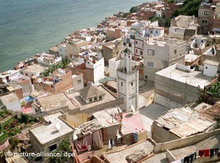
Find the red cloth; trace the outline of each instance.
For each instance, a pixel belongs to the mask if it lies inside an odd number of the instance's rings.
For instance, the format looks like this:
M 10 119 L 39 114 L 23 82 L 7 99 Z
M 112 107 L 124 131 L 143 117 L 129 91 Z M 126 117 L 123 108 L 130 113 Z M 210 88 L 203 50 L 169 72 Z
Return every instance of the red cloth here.
M 103 138 L 101 130 L 98 130 L 94 132 L 93 135 L 93 148 L 97 149 L 101 149 L 103 146 Z
M 80 140 L 76 140 L 75 143 L 75 148 L 76 148 L 78 153 L 81 152 L 82 152 L 86 151 L 89 147 L 90 146 L 91 148 L 92 144 L 92 136 L 90 133 L 89 135 L 82 137 L 84 138 Z
M 210 154 L 210 149 L 205 149 L 203 150 L 199 150 L 199 156 L 202 157 L 208 157 Z

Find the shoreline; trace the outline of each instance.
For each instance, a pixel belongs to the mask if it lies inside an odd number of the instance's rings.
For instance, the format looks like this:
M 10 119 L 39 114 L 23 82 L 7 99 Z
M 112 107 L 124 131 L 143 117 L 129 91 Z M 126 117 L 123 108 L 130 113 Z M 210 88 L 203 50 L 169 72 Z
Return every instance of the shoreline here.
M 37 45 L 36 48 L 32 48 L 33 46 L 28 47 L 30 46 L 25 46 L 33 52 L 28 52 L 28 50 L 23 50 L 26 52 L 21 51 L 19 47 L 15 46 L 16 51 L 18 51 L 16 56 L 15 54 L 14 56 L 13 51 L 12 49 L 11 52 L 9 52 L 5 51 L 6 54 L 2 53 L 2 58 L 1 60 L 3 61 L 2 68 L 0 71 L 0 72 L 4 72 L 11 69 L 15 69 L 13 68 L 19 63 L 29 58 L 33 58 L 36 54 L 44 52 L 48 53 L 49 49 L 59 44 L 65 40 L 65 37 L 67 37 L 77 31 L 79 31 L 83 29 L 93 28 L 97 28 L 98 24 L 102 22 L 106 17 L 117 14 L 120 10 L 110 15 L 105 16 L 104 15 L 102 19 L 99 19 L 95 25 L 89 26 L 86 25 L 85 28 L 78 27 L 82 25 L 77 25 L 76 29 L 74 29 L 69 32 L 61 32 L 63 33 L 67 33 L 67 36 L 66 34 L 60 39 L 57 42 L 53 43 L 49 43 L 54 41 L 45 41 L 48 46 L 46 48 L 44 47 L 39 49 L 38 47 L 42 46 L 38 44 L 35 45 Z M 74 24 L 70 25 L 74 28 L 75 25 Z M 141 4 L 135 5 L 138 6 L 144 3 L 139 3 Z M 5 55 L 7 54 L 11 54 L 13 55 Z M 25 48 L 26 47 L 22 48 L 25 49 Z M 22 59 L 17 59 L 20 58 Z M 6 66 L 9 65 L 11 66 Z M 127 12 L 126 10 L 125 12 Z M 98 17 L 100 17 L 99 15 Z M 43 39 L 42 41 L 44 41 Z

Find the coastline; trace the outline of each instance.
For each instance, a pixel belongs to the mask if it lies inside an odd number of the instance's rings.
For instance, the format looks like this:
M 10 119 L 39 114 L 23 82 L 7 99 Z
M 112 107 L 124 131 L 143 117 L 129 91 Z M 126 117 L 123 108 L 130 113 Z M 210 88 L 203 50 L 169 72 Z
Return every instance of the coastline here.
M 85 20 L 81 21 L 81 22 L 77 19 L 72 20 L 72 22 L 74 21 L 78 22 L 77 28 L 75 22 L 72 25 L 71 21 L 69 23 L 71 27 L 65 28 L 61 30 L 57 31 L 53 30 L 52 31 L 48 31 L 49 35 L 53 35 L 53 34 L 49 34 L 54 32 L 54 36 L 53 36 L 51 40 L 51 36 L 47 37 L 45 34 L 45 32 L 41 32 L 43 28 L 43 30 L 50 30 L 49 28 L 44 27 L 38 31 L 34 34 L 29 31 L 24 31 L 26 28 L 23 30 L 24 34 L 20 37 L 16 39 L 18 43 L 15 44 L 14 39 L 10 36 L 14 34 L 10 32 L 9 38 L 7 39 L 5 44 L 2 40 L 2 43 L 0 43 L 0 47 L 2 47 L 0 50 L 0 62 L 1 60 L 0 72 L 6 71 L 9 69 L 13 69 L 14 66 L 19 62 L 26 59 L 26 58 L 30 58 L 34 56 L 36 54 L 42 52 L 48 52 L 49 48 L 63 41 L 64 37 L 67 36 L 77 30 L 84 29 L 80 27 L 85 26 L 85 28 L 92 26 L 92 27 L 96 27 L 106 16 L 99 15 L 98 14 L 94 25 L 94 17 L 96 16 L 92 16 L 91 21 L 87 21 L 84 25 Z M 34 36 L 39 34 L 39 38 L 45 37 L 44 38 L 46 39 L 40 39 L 40 40 Z M 11 48 L 6 48 L 9 43 L 13 45 Z M 18 29 L 20 28 L 16 29 L 16 33 L 19 33 L 20 29 Z M 25 34 L 26 35 L 32 35 L 27 37 L 29 37 L 30 38 L 26 38 Z M 116 12 L 113 9 L 113 14 L 118 12 L 119 10 Z M 6 36 L 2 35 L 2 38 Z M 88 26 L 87 27 L 88 24 L 92 24 Z M 45 35 L 45 36 L 41 36 L 41 35 Z M 129 10 L 131 6 L 130 5 Z M 14 27 L 17 28 L 17 26 Z M 38 28 L 38 26 L 35 27 Z M 100 19 L 101 16 L 102 18 Z

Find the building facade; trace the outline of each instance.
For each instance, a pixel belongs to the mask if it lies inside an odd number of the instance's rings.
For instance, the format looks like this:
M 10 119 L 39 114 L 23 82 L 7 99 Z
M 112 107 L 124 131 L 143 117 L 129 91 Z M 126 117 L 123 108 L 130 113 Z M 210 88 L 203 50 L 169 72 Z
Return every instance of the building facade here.
M 138 106 L 139 87 L 139 71 L 134 68 L 131 64 L 131 53 L 127 48 L 125 51 L 124 59 L 123 59 L 121 67 L 118 69 L 117 74 L 117 82 L 118 88 L 117 92 L 118 98 L 122 98 L 124 99 L 124 103 L 121 107 L 122 110 L 125 111 L 133 111 L 137 110 L 139 105 Z

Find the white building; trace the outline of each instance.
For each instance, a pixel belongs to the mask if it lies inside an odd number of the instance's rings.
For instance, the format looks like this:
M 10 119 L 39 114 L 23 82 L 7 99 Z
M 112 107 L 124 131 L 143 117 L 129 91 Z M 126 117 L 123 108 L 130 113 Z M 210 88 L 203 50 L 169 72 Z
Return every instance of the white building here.
M 200 89 L 204 89 L 207 86 L 211 84 L 214 78 L 204 75 L 204 73 L 200 71 L 197 71 L 189 66 L 187 66 L 179 64 L 175 64 L 173 65 L 168 67 L 156 73 L 155 78 L 155 93 L 156 93 L 154 101 L 159 104 L 165 106 L 169 108 L 172 108 L 181 107 L 187 104 L 192 103 L 198 100 L 200 93 Z
M 0 73 L 0 82 L 7 83 L 18 78 L 20 75 L 19 71 L 17 70 L 10 70 Z
M 59 44 L 58 47 L 58 51 L 59 55 L 63 58 L 67 57 L 67 53 L 66 44 Z
M 113 58 L 109 60 L 109 66 L 108 70 L 109 72 L 109 76 L 113 78 L 117 78 L 117 70 L 121 62 L 121 60 L 117 58 Z
M 160 38 L 164 36 L 164 28 L 162 27 L 158 27 L 158 25 L 150 22 L 144 22 L 146 23 L 140 22 L 139 23 L 135 23 L 131 25 L 131 29 L 126 36 L 122 39 L 123 43 L 123 49 L 124 51 L 127 47 L 131 52 L 132 56 L 142 57 L 143 55 L 144 45 L 144 41 L 149 39 L 150 38 Z
M 28 66 L 23 69 L 22 72 L 24 75 L 31 77 L 34 77 L 32 76 L 36 77 L 41 76 L 39 75 L 47 69 L 47 67 L 42 66 L 38 64 L 34 64 L 29 66 Z
M 74 59 L 74 61 L 70 63 L 70 66 L 73 72 L 79 72 L 83 73 L 83 79 L 85 82 L 89 82 L 89 84 L 94 83 L 92 84 L 98 85 L 100 80 L 104 78 L 104 58 L 103 58 L 101 53 L 99 52 L 91 52 L 85 51 L 87 52 L 80 53 L 79 56 Z
M 218 70 L 219 62 L 209 60 L 205 60 L 204 63 L 204 68 L 203 73 L 205 76 L 214 77 L 218 75 Z
M 186 54 L 188 54 L 186 44 L 186 42 L 184 41 L 173 39 L 169 39 L 165 40 L 150 40 L 145 42 L 144 49 L 144 76 L 145 80 L 147 80 L 154 81 L 155 75 L 156 72 L 176 63 L 180 63 L 184 64 L 185 53 Z
M 59 63 L 62 59 L 60 58 L 62 57 L 56 57 L 55 55 L 44 53 L 40 53 L 42 54 L 36 54 L 38 64 L 42 65 L 43 66 L 51 66 L 51 65 Z
M 118 69 L 117 74 L 117 85 L 118 87 L 117 92 L 118 98 L 122 98 L 124 99 L 124 103 L 121 107 L 122 110 L 125 111 L 134 111 L 138 109 L 139 107 L 138 103 L 139 89 L 139 71 L 132 66 L 131 61 L 131 53 L 127 48 L 124 52 L 125 54 L 121 65 Z

